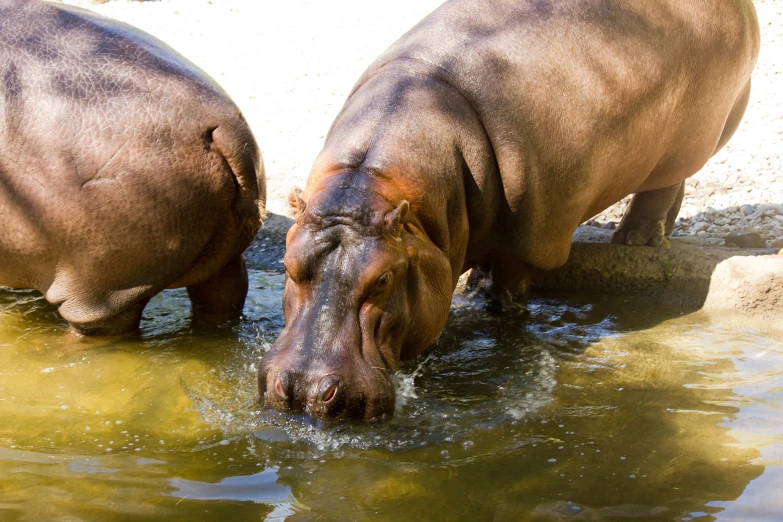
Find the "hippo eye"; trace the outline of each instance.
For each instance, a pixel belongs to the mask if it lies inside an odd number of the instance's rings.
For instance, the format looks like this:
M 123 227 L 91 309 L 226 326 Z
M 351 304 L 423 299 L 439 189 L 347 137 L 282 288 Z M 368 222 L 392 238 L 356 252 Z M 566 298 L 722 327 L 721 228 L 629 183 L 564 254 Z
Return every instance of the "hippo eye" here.
M 386 272 L 379 278 L 376 284 L 377 291 L 378 290 L 382 290 L 388 287 L 391 281 L 391 274 L 390 272 Z

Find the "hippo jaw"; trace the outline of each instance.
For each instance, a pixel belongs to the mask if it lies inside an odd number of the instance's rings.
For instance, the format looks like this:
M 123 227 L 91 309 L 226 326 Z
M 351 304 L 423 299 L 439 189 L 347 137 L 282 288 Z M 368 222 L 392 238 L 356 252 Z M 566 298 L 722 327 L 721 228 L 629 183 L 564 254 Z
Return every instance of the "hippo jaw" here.
M 259 373 L 259 394 L 267 407 L 307 413 L 314 417 L 373 420 L 389 417 L 394 413 L 395 391 L 393 375 L 400 360 L 416 357 L 437 338 L 444 325 L 450 303 L 451 275 L 447 259 L 432 244 L 426 245 L 406 228 L 409 204 L 403 200 L 395 205 L 377 198 L 368 202 L 362 215 L 366 220 L 358 223 L 351 216 L 317 213 L 300 200 L 296 203 L 301 215 L 288 233 L 285 259 L 286 273 L 283 302 L 286 327 L 262 360 Z M 301 216 L 305 209 L 316 216 Z

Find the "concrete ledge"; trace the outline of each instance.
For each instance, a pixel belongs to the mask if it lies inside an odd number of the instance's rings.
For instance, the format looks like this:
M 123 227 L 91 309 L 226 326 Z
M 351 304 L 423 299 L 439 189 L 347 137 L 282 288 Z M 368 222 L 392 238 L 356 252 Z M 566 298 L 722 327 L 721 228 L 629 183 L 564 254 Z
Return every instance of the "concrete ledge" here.
M 643 296 L 661 304 L 690 310 L 729 311 L 746 313 L 761 318 L 783 316 L 783 257 L 774 249 L 741 249 L 711 246 L 694 241 L 673 239 L 671 248 L 632 247 L 609 244 L 612 232 L 594 227 L 582 226 L 575 235 L 570 256 L 565 266 L 548 272 L 538 271 L 533 276 L 534 290 L 559 291 L 576 291 Z M 293 222 L 289 217 L 270 214 L 256 238 L 246 252 L 249 268 L 282 272 L 286 232 Z
M 775 249 L 743 249 L 709 246 L 690 241 L 673 239 L 671 248 L 632 247 L 609 244 L 611 232 L 593 227 L 580 227 L 576 234 L 569 259 L 563 267 L 547 272 L 537 271 L 533 279 L 534 288 L 544 290 L 583 291 L 644 296 L 663 304 L 692 309 L 700 308 L 713 311 L 736 311 L 769 317 L 783 314 L 783 258 Z

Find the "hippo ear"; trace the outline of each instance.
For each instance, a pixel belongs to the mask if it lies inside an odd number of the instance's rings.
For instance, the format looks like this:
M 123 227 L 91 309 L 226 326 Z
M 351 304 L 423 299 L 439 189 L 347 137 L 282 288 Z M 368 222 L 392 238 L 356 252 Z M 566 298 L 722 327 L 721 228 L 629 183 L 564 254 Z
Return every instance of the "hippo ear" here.
M 401 236 L 403 225 L 409 209 L 409 204 L 407 200 L 402 200 L 402 202 L 393 210 L 388 213 L 385 217 L 385 223 L 386 231 L 393 236 L 398 238 Z
M 288 201 L 290 210 L 293 215 L 295 220 L 298 220 L 301 215 L 305 212 L 307 205 L 305 201 L 301 198 L 302 190 L 299 188 L 293 188 L 288 195 Z

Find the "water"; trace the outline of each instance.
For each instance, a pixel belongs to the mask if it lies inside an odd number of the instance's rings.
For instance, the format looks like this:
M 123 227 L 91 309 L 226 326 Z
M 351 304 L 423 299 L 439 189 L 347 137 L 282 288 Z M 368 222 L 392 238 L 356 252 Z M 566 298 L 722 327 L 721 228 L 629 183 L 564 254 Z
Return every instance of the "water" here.
M 527 321 L 489 317 L 476 302 L 457 297 L 446 332 L 428 356 L 404 365 L 398 379 L 398 404 L 394 421 L 376 425 L 315 423 L 303 417 L 263 411 L 256 406 L 256 364 L 282 327 L 279 302 L 283 278 L 274 272 L 253 271 L 246 316 L 239 324 L 213 334 L 191 328 L 186 293 L 172 290 L 156 298 L 145 314 L 140 337 L 119 342 L 79 341 L 70 336 L 54 310 L 33 292 L 0 291 L 0 520 L 355 520 L 781 520 L 783 502 L 783 333 L 771 327 L 699 314 L 683 315 L 622 298 L 535 298 Z

